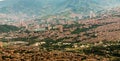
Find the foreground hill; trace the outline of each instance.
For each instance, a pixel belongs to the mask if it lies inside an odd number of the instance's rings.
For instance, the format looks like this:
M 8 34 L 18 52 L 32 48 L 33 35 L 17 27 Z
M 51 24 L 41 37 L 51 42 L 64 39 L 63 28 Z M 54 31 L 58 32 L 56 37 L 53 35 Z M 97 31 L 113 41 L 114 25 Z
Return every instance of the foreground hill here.
M 11 46 L 0 48 L 0 61 L 118 61 L 120 60 L 119 56 L 120 58 L 120 43 L 119 45 L 117 44 L 107 46 L 103 44 L 101 45 L 91 47 L 83 48 L 84 47 L 74 48 L 69 48 L 69 50 L 71 49 L 74 51 L 68 52 L 64 51 L 60 51 L 56 50 L 48 51 L 44 49 L 40 49 L 40 47 L 26 46 L 22 46 L 14 45 L 16 46 Z M 80 53 L 75 53 L 77 51 Z

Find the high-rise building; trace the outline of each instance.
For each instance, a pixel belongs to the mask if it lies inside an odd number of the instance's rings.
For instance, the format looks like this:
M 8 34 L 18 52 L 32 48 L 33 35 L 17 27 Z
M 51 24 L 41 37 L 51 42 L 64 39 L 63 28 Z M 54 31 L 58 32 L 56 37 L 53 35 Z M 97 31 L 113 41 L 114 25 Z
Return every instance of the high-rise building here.
M 90 11 L 90 18 L 95 18 L 96 16 L 96 14 L 92 11 Z
M 59 25 L 58 28 L 60 32 L 63 32 L 63 26 L 61 25 Z
M 20 20 L 20 27 L 23 27 L 23 20 Z
M 20 25 L 19 23 L 20 27 L 26 27 L 24 28 L 28 29 L 28 25 L 22 20 L 20 20 Z

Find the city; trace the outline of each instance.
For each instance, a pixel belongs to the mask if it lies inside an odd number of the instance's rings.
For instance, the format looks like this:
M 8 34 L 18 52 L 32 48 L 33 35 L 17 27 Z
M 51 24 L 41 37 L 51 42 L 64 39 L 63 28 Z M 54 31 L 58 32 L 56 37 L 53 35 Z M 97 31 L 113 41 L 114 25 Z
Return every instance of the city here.
M 25 14 L 18 15 L 18 16 L 14 14 L 4 14 L 0 13 L 0 61 L 119 61 L 120 59 L 120 8 L 118 7 L 114 7 L 107 10 L 100 11 L 100 13 L 98 10 L 98 13 L 90 10 L 88 15 L 84 15 L 72 12 L 73 11 L 66 11 L 59 14 L 52 15 L 40 17 L 34 16 L 34 15 L 29 17 Z

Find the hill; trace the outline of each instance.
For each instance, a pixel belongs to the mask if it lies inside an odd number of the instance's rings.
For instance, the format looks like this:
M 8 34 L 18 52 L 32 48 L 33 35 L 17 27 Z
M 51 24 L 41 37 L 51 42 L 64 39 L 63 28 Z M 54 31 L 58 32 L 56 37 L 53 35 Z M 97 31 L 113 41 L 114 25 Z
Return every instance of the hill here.
M 15 31 L 19 30 L 19 28 L 14 26 L 8 25 L 0 25 L 0 33 L 5 32 Z

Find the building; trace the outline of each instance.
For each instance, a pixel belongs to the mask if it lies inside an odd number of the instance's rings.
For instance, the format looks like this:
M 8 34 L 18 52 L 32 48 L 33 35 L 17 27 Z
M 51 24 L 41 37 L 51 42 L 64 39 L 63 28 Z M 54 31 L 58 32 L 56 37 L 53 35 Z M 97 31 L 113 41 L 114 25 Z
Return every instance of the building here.
M 59 32 L 63 32 L 63 26 L 60 26 L 59 30 L 61 31 Z
M 0 47 L 4 46 L 3 45 L 3 42 L 0 42 Z
M 90 18 L 95 18 L 96 16 L 94 12 L 92 11 L 90 11 Z
M 60 32 L 63 32 L 63 26 L 62 25 L 58 25 L 58 28 Z

